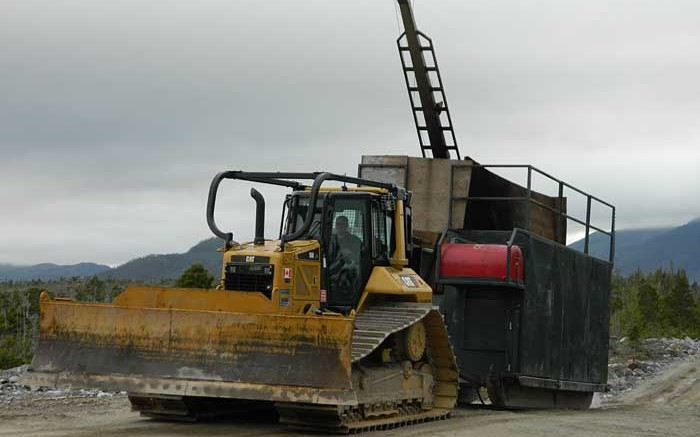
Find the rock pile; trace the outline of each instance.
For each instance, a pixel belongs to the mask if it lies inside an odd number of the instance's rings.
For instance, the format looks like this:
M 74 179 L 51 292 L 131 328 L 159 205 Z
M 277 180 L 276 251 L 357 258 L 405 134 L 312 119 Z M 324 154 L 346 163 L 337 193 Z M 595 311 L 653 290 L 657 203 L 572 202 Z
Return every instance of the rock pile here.
M 608 383 L 609 391 L 602 395 L 602 403 L 614 403 L 618 396 L 633 389 L 643 381 L 660 374 L 671 364 L 684 360 L 700 360 L 700 340 L 695 340 L 687 337 L 683 339 L 668 338 L 653 338 L 644 340 L 637 346 L 632 347 L 628 339 L 623 338 L 611 344 L 612 353 L 608 367 Z
M 0 404 L 7 402 L 7 400 L 21 395 L 26 392 L 29 392 L 29 387 L 22 385 L 20 381 L 28 366 L 24 364 L 24 366 L 17 367 L 5 370 L 0 370 Z
M 28 365 L 17 367 L 0 371 L 0 405 L 13 403 L 15 401 L 39 396 L 49 398 L 84 398 L 93 397 L 100 398 L 111 397 L 117 395 L 123 395 L 126 393 L 112 393 L 99 390 L 71 389 L 54 389 L 40 388 L 37 390 L 32 390 L 27 386 L 22 384 L 22 378 L 28 367 Z

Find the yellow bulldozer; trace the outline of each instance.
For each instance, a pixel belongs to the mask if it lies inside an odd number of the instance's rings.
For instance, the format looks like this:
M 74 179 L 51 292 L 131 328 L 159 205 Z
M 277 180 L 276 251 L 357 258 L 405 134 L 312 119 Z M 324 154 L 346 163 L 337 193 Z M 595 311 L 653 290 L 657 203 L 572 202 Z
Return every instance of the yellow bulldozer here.
M 220 412 L 266 405 L 275 407 L 282 422 L 294 427 L 344 433 L 395 426 L 447 417 L 456 403 L 459 373 L 443 320 L 432 302 L 432 289 L 407 263 L 407 249 L 411 236 L 411 194 L 396 185 L 327 173 L 256 173 L 231 171 L 218 174 L 211 183 L 206 216 L 211 231 L 224 240 L 222 278 L 215 290 L 130 286 L 110 304 L 84 303 L 42 295 L 39 346 L 26 379 L 30 385 L 88 387 L 127 391 L 133 409 L 147 416 L 194 419 Z M 227 179 L 285 186 L 292 190 L 285 199 L 279 240 L 264 239 L 264 198 L 255 188 L 250 191 L 257 204 L 255 240 L 245 244 L 234 243 L 232 234 L 220 231 L 213 216 L 220 183 Z

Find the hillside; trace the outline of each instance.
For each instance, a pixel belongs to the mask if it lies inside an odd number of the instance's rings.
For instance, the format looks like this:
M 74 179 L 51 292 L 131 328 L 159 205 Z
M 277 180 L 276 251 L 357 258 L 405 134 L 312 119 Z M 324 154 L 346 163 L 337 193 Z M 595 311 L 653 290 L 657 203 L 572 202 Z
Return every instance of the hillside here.
M 115 268 L 93 263 L 83 263 L 65 266 L 47 263 L 31 266 L 17 266 L 0 264 L 0 281 L 41 279 L 47 280 L 80 276 L 85 277 L 97 275 L 101 278 L 124 279 L 147 282 L 156 282 L 175 279 L 186 269 L 194 263 L 200 262 L 216 277 L 220 277 L 221 255 L 217 250 L 223 245 L 219 239 L 212 238 L 201 241 L 184 253 L 166 254 L 155 254 L 131 260 Z M 667 268 L 671 265 L 686 270 L 691 281 L 700 281 L 700 218 L 681 226 L 674 228 L 666 228 L 623 230 L 617 231 L 615 262 L 615 269 L 626 275 L 639 268 L 646 272 L 661 267 Z M 605 235 L 593 233 L 590 238 L 590 254 L 607 260 L 610 240 Z M 583 250 L 583 239 L 568 246 L 578 250 Z
M 30 266 L 18 266 L 7 264 L 0 264 L 0 281 L 53 280 L 64 278 L 81 277 L 92 276 L 110 269 L 110 266 L 92 263 L 82 263 L 71 265 L 59 265 L 51 263 L 43 263 Z
M 156 254 L 134 259 L 115 268 L 102 272 L 98 276 L 102 278 L 128 279 L 147 282 L 157 282 L 177 278 L 189 267 L 194 263 L 202 263 L 217 279 L 221 274 L 221 254 L 216 250 L 223 246 L 221 239 L 211 238 L 200 242 L 184 253 L 176 254 Z
M 700 218 L 675 228 L 666 228 L 618 231 L 616 235 L 615 268 L 625 275 L 632 273 L 638 268 L 646 272 L 660 268 L 667 268 L 671 265 L 675 268 L 685 269 L 691 281 L 700 281 Z M 607 258 L 608 244 L 608 236 L 595 233 L 590 237 L 590 254 L 602 258 Z M 568 246 L 579 250 L 583 249 L 583 239 Z
M 626 254 L 621 265 L 622 271 L 628 273 L 638 268 L 647 271 L 661 267 L 668 267 L 672 265 L 676 268 L 685 269 L 692 280 L 700 280 L 700 219 L 689 223 L 654 237 L 645 242 L 630 253 Z
M 657 228 L 626 230 L 618 230 L 616 233 L 616 249 L 615 258 L 616 264 L 624 263 L 623 261 L 630 253 L 634 253 L 637 247 L 658 236 L 670 231 L 675 228 Z M 608 259 L 610 238 L 606 235 L 595 232 L 590 235 L 589 244 L 589 253 L 594 256 L 603 259 Z M 572 248 L 581 251 L 584 249 L 584 240 L 582 239 L 568 245 Z
M 0 264 L 0 281 L 54 280 L 64 278 L 97 276 L 103 279 L 124 279 L 151 283 L 175 279 L 181 275 L 183 271 L 195 263 L 202 263 L 217 279 L 221 273 L 221 254 L 217 251 L 222 245 L 221 240 L 214 238 L 201 241 L 184 253 L 166 254 L 154 254 L 134 259 L 114 268 L 104 265 L 92 263 L 81 263 L 73 265 L 59 265 L 48 263 L 29 266 L 18 266 L 7 264 Z

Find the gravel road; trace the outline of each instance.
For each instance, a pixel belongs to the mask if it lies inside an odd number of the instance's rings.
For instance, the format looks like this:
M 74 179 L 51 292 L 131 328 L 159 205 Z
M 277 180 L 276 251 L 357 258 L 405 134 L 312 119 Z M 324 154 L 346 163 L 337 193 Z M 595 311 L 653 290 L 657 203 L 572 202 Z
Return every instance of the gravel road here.
M 584 411 L 497 411 L 483 407 L 459 408 L 451 419 L 392 430 L 363 434 L 363 436 L 481 436 L 564 436 L 568 437 L 591 436 L 677 436 L 696 437 L 700 428 L 700 358 L 676 363 L 654 378 L 643 382 L 637 387 L 605 401 L 599 407 Z M 282 426 L 260 419 L 234 419 L 222 422 L 197 424 L 165 422 L 142 418 L 130 411 L 127 397 L 122 394 L 101 396 L 73 394 L 68 396 L 56 393 L 25 396 L 12 402 L 0 405 L 0 437 L 19 436 L 61 437 L 76 436 L 122 436 L 126 437 L 197 436 L 224 436 L 244 437 L 278 435 L 300 436 L 304 434 L 287 430 Z

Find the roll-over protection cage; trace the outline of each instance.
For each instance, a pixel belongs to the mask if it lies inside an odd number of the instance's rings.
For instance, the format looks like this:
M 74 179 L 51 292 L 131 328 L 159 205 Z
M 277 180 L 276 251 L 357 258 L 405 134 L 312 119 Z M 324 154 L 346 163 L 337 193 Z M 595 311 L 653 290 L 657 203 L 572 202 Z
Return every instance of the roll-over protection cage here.
M 306 217 L 301 227 L 293 232 L 281 234 L 281 244 L 298 239 L 307 232 L 312 223 L 317 203 L 319 191 L 324 182 L 332 181 L 386 189 L 399 200 L 407 200 L 408 196 L 406 190 L 393 184 L 324 172 L 299 173 L 289 172 L 258 172 L 226 171 L 217 174 L 213 179 L 210 185 L 206 211 L 207 223 L 211 231 L 218 237 L 224 240 L 226 247 L 230 246 L 233 239 L 233 232 L 223 232 L 217 225 L 214 216 L 217 195 L 221 182 L 226 179 L 232 179 L 288 187 L 295 191 L 309 190 L 310 202 Z M 313 180 L 311 185 L 303 184 L 298 180 Z M 255 190 L 251 189 L 251 194 L 255 197 Z

